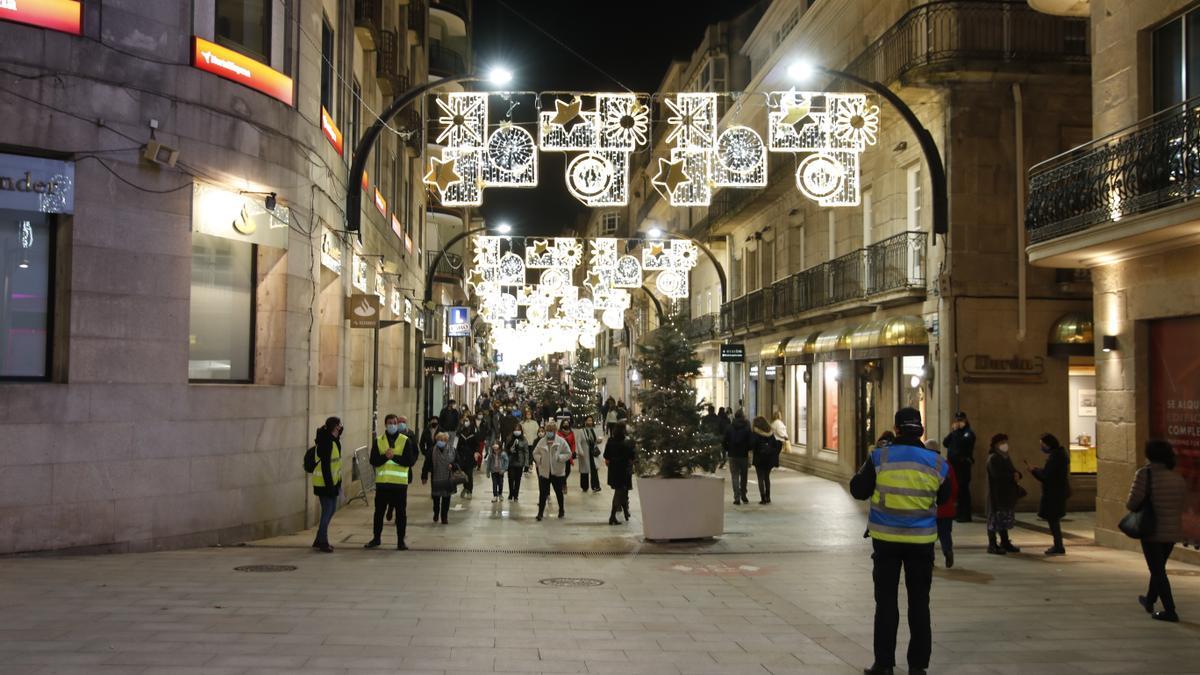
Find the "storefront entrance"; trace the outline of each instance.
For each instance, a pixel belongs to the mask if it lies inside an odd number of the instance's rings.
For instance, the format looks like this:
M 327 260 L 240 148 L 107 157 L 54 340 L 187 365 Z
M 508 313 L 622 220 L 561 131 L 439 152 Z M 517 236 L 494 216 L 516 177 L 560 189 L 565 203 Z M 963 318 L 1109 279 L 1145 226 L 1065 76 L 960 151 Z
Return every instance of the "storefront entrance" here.
M 859 362 L 856 369 L 855 386 L 856 440 L 856 465 L 862 465 L 874 447 L 877 437 L 875 419 L 877 387 L 876 380 L 881 366 L 877 360 Z

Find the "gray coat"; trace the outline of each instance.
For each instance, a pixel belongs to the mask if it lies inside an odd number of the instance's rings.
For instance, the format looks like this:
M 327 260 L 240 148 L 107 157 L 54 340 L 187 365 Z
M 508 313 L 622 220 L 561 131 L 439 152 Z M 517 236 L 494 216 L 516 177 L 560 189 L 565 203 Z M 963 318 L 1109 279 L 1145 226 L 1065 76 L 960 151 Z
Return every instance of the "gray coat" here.
M 1147 475 L 1152 476 L 1151 497 L 1155 520 L 1155 531 L 1145 539 L 1148 541 L 1168 543 L 1182 541 L 1182 514 L 1185 508 L 1187 487 L 1185 479 L 1178 473 L 1159 463 L 1151 463 L 1139 469 L 1135 475 L 1127 502 L 1127 508 L 1132 511 L 1140 509 L 1145 499 L 1147 484 Z
M 598 446 L 598 441 L 595 437 L 594 429 L 588 428 L 581 428 L 575 432 L 576 451 L 580 473 L 585 474 L 590 474 L 592 461 L 591 456 L 592 449 Z
M 453 495 L 455 488 L 450 481 L 452 468 L 455 464 L 455 449 L 448 444 L 445 448 L 438 448 L 435 444 L 431 449 L 425 460 L 422 470 L 422 480 L 431 479 L 431 497 L 447 497 Z

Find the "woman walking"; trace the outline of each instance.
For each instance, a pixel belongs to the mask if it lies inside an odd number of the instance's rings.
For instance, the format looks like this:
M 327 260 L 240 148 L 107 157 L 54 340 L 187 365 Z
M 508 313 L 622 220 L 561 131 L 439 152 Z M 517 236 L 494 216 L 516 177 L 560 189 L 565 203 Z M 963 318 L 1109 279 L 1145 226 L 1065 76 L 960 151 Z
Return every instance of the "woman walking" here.
M 543 436 L 537 440 L 532 452 L 533 459 L 537 467 L 539 487 L 539 504 L 537 520 L 542 520 L 551 489 L 553 488 L 558 504 L 558 517 L 563 518 L 565 514 L 564 505 L 564 498 L 567 468 L 571 457 L 571 451 L 565 440 L 558 435 L 557 423 L 551 421 L 546 423 Z
M 479 461 L 477 456 L 480 452 L 480 435 L 476 417 L 465 409 L 458 429 L 457 444 L 454 448 L 455 452 L 455 464 L 466 474 L 466 481 L 463 486 L 462 493 L 462 498 L 471 498 L 473 494 L 473 477 L 474 471 Z
M 1022 490 L 1018 482 L 1021 475 L 1015 468 L 1009 454 L 1009 437 L 1004 434 L 996 434 L 991 440 L 986 468 L 987 483 L 986 510 L 987 531 L 989 543 L 986 551 L 990 554 L 1001 555 L 1021 550 L 1010 542 L 1009 532 L 1015 525 L 1015 507 Z
M 632 441 L 627 438 L 625 425 L 621 422 L 613 425 L 605 445 L 603 457 L 608 468 L 607 483 L 614 491 L 609 521 L 610 526 L 619 523 L 616 516 L 619 510 L 623 512 L 626 524 L 630 518 L 629 492 L 632 488 L 632 475 L 634 455 L 634 447 Z
M 447 524 L 451 498 L 455 489 L 451 475 L 456 465 L 455 449 L 449 445 L 449 434 L 445 432 L 438 432 L 435 437 L 435 444 L 425 459 L 422 469 L 422 485 L 432 480 L 431 491 L 433 506 L 433 521 Z
M 530 462 L 530 453 L 522 427 L 518 426 L 513 429 L 512 434 L 507 443 L 507 449 L 509 457 L 508 475 L 509 495 L 509 501 L 518 501 L 521 482 L 523 474 Z
M 771 424 L 772 433 L 777 440 L 780 441 L 781 449 L 787 449 L 789 446 L 789 438 L 786 425 L 783 419 L 783 414 L 781 410 L 776 408 L 773 413 L 773 418 Z
M 1067 451 L 1052 434 L 1046 433 L 1040 437 L 1042 452 L 1047 455 L 1044 467 L 1030 469 L 1033 476 L 1042 483 L 1042 495 L 1037 516 L 1047 521 L 1053 537 L 1053 545 L 1043 553 L 1047 556 L 1065 555 L 1061 525 L 1061 521 L 1066 513 L 1066 504 L 1070 495 L 1069 480 L 1069 455 Z
M 344 431 L 339 417 L 331 416 L 316 431 L 314 443 L 317 465 L 312 473 L 313 494 L 318 497 L 320 505 L 320 519 L 317 533 L 312 547 L 329 554 L 334 550 L 328 540 L 328 528 L 336 510 L 341 484 L 341 448 L 340 437 Z
M 593 492 L 600 492 L 600 484 L 595 459 L 600 453 L 598 442 L 594 426 L 594 419 L 590 415 L 585 418 L 584 426 L 575 434 L 575 439 L 580 470 L 580 485 L 585 495 L 590 487 Z
M 753 436 L 751 441 L 752 463 L 756 470 L 761 505 L 771 504 L 770 487 L 770 471 L 778 466 L 779 455 L 782 448 L 782 442 L 774 436 L 770 423 L 762 416 L 757 416 L 752 423 Z
M 570 458 L 566 465 L 565 479 L 570 477 L 572 465 L 577 460 L 576 437 L 571 427 L 570 413 L 566 413 L 565 417 L 561 417 L 558 423 L 559 427 L 558 435 L 565 441 L 569 448 L 570 452 Z M 564 480 L 563 490 L 564 494 L 568 491 L 568 486 Z
M 1127 502 L 1127 508 L 1131 511 L 1142 510 L 1148 495 L 1155 519 L 1154 531 L 1140 541 L 1150 574 L 1150 581 L 1146 595 L 1138 597 L 1138 601 L 1153 619 L 1170 622 L 1179 621 L 1166 568 L 1166 564 L 1176 543 L 1182 539 L 1182 515 L 1185 504 L 1187 485 L 1185 479 L 1174 471 L 1176 456 L 1170 443 L 1162 440 L 1151 440 L 1146 443 L 1145 450 L 1147 464 L 1136 472 Z M 1157 600 L 1162 600 L 1163 610 L 1154 611 Z

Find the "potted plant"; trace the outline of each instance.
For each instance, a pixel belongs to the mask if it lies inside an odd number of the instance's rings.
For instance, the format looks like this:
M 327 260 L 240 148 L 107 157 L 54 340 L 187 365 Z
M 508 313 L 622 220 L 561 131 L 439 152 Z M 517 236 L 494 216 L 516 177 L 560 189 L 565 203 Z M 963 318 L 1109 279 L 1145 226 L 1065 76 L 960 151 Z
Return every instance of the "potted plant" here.
M 699 375 L 700 361 L 680 328 L 678 319 L 672 319 L 661 328 L 649 334 L 639 346 L 639 355 L 635 363 L 646 386 L 636 395 L 641 412 L 633 421 L 631 435 L 636 445 L 635 466 L 638 476 L 637 490 L 641 507 L 644 537 L 650 540 L 692 539 L 720 536 L 724 528 L 724 478 L 713 475 L 722 458 L 719 438 L 700 429 L 693 379 Z M 711 475 L 697 475 L 701 471 Z

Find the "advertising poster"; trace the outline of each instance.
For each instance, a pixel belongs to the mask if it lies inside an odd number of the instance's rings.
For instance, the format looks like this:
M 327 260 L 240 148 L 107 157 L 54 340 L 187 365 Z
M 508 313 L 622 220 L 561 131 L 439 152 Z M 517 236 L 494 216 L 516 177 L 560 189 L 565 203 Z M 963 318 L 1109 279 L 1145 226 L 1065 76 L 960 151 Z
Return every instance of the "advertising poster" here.
M 1188 488 L 1183 519 L 1183 541 L 1193 544 L 1200 544 L 1200 351 L 1196 347 L 1200 342 L 1200 316 L 1156 321 L 1150 323 L 1150 369 L 1151 373 L 1150 420 L 1150 438 L 1163 438 L 1173 445 L 1177 458 L 1176 470 L 1185 478 Z

